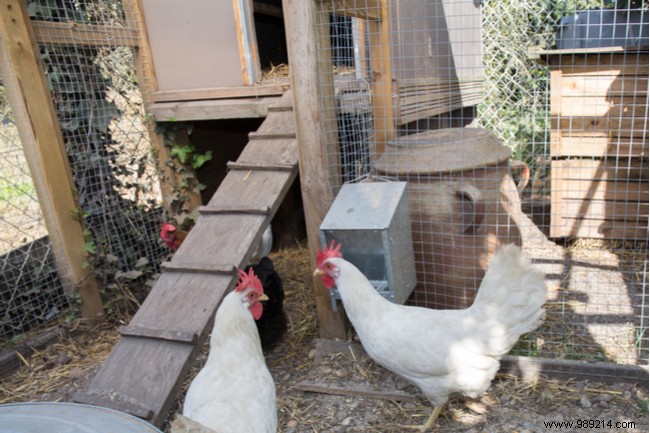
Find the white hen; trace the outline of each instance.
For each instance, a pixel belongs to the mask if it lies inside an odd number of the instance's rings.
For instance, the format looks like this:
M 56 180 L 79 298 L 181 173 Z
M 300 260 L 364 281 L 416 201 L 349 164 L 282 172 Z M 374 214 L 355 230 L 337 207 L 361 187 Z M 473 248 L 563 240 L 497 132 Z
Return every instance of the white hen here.
M 368 354 L 374 361 L 416 385 L 435 407 L 427 422 L 418 428 L 424 432 L 435 422 L 451 393 L 458 392 L 472 398 L 480 396 L 487 390 L 499 367 L 499 359 L 510 350 L 522 334 L 533 330 L 540 324 L 544 314 L 543 305 L 547 296 L 543 277 L 534 271 L 528 258 L 515 245 L 501 246 L 491 262 L 472 306 L 463 310 L 438 310 L 394 304 L 382 297 L 359 270 L 340 256 L 340 243 L 335 249 L 333 241 L 331 246 L 318 253 L 316 275 L 321 275 L 323 283 L 328 288 L 337 287 L 348 317 Z
M 275 433 L 277 428 L 276 395 L 275 384 L 265 362 L 255 321 L 262 313 L 262 300 L 267 300 L 260 282 L 251 268 L 249 275 L 240 270 L 240 281 L 235 290 L 225 296 L 216 314 L 210 342 L 210 351 L 205 365 L 193 380 L 186 394 L 183 410 L 183 415 L 217 432 L 230 433 Z

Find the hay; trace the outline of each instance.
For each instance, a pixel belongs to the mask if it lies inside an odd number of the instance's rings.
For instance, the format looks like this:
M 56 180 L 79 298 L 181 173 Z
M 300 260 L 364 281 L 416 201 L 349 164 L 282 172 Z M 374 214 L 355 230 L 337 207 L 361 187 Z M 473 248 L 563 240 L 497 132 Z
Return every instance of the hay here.
M 18 354 L 23 366 L 0 384 L 0 404 L 30 401 L 66 401 L 71 399 L 72 394 L 81 390 L 82 383 L 98 368 L 108 355 L 119 337 L 119 331 L 117 326 L 113 324 L 105 324 L 100 327 L 92 330 L 62 325 L 62 333 L 55 343 L 51 344 L 41 351 L 35 351 L 30 358 L 23 357 Z
M 431 407 L 417 389 L 376 364 L 365 355 L 357 352 L 324 354 L 316 360 L 315 346 L 318 333 L 312 283 L 312 269 L 307 248 L 305 243 L 270 254 L 275 266 L 282 277 L 285 293 L 285 309 L 289 323 L 287 333 L 279 345 L 266 355 L 267 363 L 277 385 L 278 431 L 299 433 L 310 432 L 372 432 L 395 433 L 404 431 L 399 425 L 421 424 L 430 415 Z M 536 417 L 541 418 L 562 409 L 568 410 L 566 417 L 596 418 L 601 402 L 607 410 L 622 414 L 621 419 L 642 419 L 634 409 L 634 398 L 647 398 L 647 393 L 634 397 L 632 387 L 625 385 L 616 386 L 593 383 L 549 380 L 528 383 L 510 375 L 499 375 L 487 393 L 478 400 L 465 405 L 464 400 L 455 398 L 441 416 L 440 426 L 451 433 L 464 432 L 473 429 L 497 431 L 515 431 L 515 427 Z M 75 392 L 82 391 L 119 338 L 118 326 L 107 325 L 97 330 L 68 329 L 58 341 L 23 362 L 23 367 L 0 385 L 0 403 L 47 400 L 52 401 L 70 401 Z M 296 385 L 306 382 L 345 392 L 346 389 L 373 390 L 367 395 L 331 395 L 300 391 Z M 185 388 L 204 363 L 208 350 L 206 341 L 167 420 L 172 420 L 181 412 Z M 371 397 L 386 395 L 392 391 L 399 396 L 413 396 L 405 401 L 383 400 Z M 561 326 L 553 318 L 560 313 L 561 304 L 552 302 L 549 307 L 552 326 Z M 594 403 L 593 412 L 585 414 L 581 404 L 585 397 Z M 559 336 L 568 330 L 554 328 L 560 346 Z M 162 431 L 171 431 L 168 421 L 162 426 Z

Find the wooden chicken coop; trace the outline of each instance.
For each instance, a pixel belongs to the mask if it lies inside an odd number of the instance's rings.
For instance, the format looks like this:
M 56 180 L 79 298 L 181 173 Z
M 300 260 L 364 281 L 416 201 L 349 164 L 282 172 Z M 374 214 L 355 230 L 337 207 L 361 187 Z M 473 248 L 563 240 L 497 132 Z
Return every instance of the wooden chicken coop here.
M 288 79 L 266 80 L 262 68 L 273 64 L 286 63 L 286 50 L 280 1 L 258 2 L 247 0 L 228 2 L 216 2 L 205 0 L 181 3 L 170 0 L 142 0 L 141 5 L 141 24 L 150 48 L 150 68 L 147 78 L 150 96 L 148 111 L 157 121 L 176 120 L 201 120 L 225 118 L 257 118 L 266 116 L 269 98 L 275 100 L 289 88 Z M 257 37 L 258 31 L 264 44 L 260 45 Z
M 607 47 L 597 48 L 549 50 L 540 52 L 542 60 L 550 66 L 551 162 L 551 218 L 550 237 L 626 239 L 647 239 L 648 211 L 648 127 L 647 118 L 648 62 L 648 48 Z

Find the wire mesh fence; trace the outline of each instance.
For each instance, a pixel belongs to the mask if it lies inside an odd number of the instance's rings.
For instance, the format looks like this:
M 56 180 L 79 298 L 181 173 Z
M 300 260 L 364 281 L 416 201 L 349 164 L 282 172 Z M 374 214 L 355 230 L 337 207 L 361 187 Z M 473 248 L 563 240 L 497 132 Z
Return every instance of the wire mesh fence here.
M 648 364 L 647 228 L 648 202 L 647 2 L 412 0 L 388 1 L 317 1 L 319 65 L 323 94 L 335 94 L 336 104 L 323 106 L 325 134 L 331 141 L 327 155 L 330 188 L 336 192 L 341 182 L 408 179 L 418 284 L 410 303 L 432 307 L 462 308 L 470 302 L 498 243 L 520 243 L 550 282 L 546 321 L 539 330 L 522 339 L 515 352 L 522 355 L 628 364 Z M 40 51 L 70 160 L 80 204 L 78 215 L 86 222 L 88 257 L 111 301 L 133 297 L 128 287 L 144 283 L 166 252 L 157 241 L 161 217 L 157 177 L 136 77 L 133 53 L 139 41 L 128 26 L 122 1 L 76 1 L 29 1 L 29 12 L 37 22 L 94 26 L 75 43 L 70 25 L 64 38 L 41 40 Z M 2 271 L 0 315 L 2 343 L 66 311 L 73 288 L 62 287 L 31 178 L 22 151 L 16 125 L 20 120 L 5 95 L 16 91 L 2 71 L 0 91 L 0 186 Z M 39 38 L 49 35 L 43 25 Z
M 158 242 L 161 213 L 156 162 L 151 151 L 142 102 L 135 71 L 134 48 L 139 42 L 128 27 L 122 1 L 71 2 L 62 1 L 29 1 L 27 6 L 39 45 L 39 52 L 53 100 L 73 175 L 80 208 L 70 210 L 71 218 L 83 218 L 85 229 L 85 251 L 104 292 L 105 306 L 109 313 L 125 307 L 124 299 L 137 302 L 138 295 L 130 289 L 143 285 L 148 276 L 157 271 L 160 259 L 166 252 Z M 4 215 L 0 222 L 2 279 L 0 283 L 0 320 L 2 324 L 0 340 L 4 343 L 66 312 L 75 315 L 76 298 L 73 287 L 65 287 L 59 277 L 45 223 L 40 211 L 36 192 L 31 179 L 39 174 L 30 172 L 23 154 L 18 128 L 21 113 L 14 113 L 8 94 L 20 92 L 12 78 L 8 56 L 2 56 L 3 66 L 0 78 L 2 123 L 0 127 L 2 168 L 0 204 Z
M 600 361 L 623 364 L 648 364 L 648 298 L 647 287 L 648 171 L 647 154 L 648 2 L 619 2 L 407 0 L 397 1 L 318 2 L 316 22 L 321 26 L 317 43 L 322 95 L 335 94 L 335 104 L 323 103 L 323 124 L 337 127 L 335 133 L 325 130 L 329 180 L 333 198 L 342 182 L 408 180 L 418 285 L 408 302 L 429 307 L 461 308 L 470 304 L 497 244 L 518 243 L 547 277 L 549 292 L 546 321 L 537 331 L 521 339 L 513 353 L 559 360 Z

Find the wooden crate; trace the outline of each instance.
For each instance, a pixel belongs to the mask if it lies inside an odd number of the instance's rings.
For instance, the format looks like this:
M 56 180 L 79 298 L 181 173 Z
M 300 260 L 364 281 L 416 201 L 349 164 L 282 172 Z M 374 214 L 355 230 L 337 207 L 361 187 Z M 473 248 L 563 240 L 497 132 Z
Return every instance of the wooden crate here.
M 542 52 L 541 57 L 551 67 L 550 94 L 552 175 L 550 237 L 576 237 L 624 239 L 647 239 L 648 207 L 648 165 L 647 160 L 648 124 L 647 120 L 648 60 L 647 47 L 643 50 L 610 47 L 578 50 L 554 50 Z

